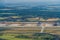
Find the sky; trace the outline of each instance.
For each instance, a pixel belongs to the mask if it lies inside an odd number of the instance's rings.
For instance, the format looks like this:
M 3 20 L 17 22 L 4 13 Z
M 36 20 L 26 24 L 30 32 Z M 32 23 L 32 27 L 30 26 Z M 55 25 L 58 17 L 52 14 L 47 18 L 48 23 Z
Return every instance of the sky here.
M 50 4 L 48 3 L 60 4 L 60 0 L 0 0 L 0 4 L 3 3 L 7 4 L 10 3 L 22 3 L 27 2 L 25 3 L 29 2 L 27 3 L 33 3 L 42 2 L 46 3 Z
M 3 0 L 7 3 L 14 3 L 25 2 L 48 2 L 59 3 L 60 1 L 60 0 Z

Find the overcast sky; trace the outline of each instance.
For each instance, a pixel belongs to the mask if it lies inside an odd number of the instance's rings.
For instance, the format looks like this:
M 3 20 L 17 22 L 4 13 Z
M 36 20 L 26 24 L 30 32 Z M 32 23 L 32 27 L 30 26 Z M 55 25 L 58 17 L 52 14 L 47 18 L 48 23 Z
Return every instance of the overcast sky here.
M 51 2 L 55 3 L 58 2 L 56 3 L 60 2 L 60 0 L 5 0 L 6 3 L 14 3 L 25 2 Z

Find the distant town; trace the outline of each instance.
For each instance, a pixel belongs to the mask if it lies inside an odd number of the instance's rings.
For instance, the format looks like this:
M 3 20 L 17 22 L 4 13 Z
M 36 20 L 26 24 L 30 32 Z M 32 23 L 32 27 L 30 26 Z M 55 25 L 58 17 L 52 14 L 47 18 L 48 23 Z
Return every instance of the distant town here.
M 43 26 L 48 27 L 52 27 L 57 26 L 55 27 L 60 27 L 60 18 L 50 18 L 46 19 L 37 17 L 35 18 L 28 18 L 26 19 L 30 21 L 26 22 L 27 21 L 23 22 L 19 21 L 13 22 L 6 21 L 0 22 L 0 27 L 39 27 Z M 12 17 L 15 18 L 19 18 L 17 17 Z M 0 18 L 0 19 L 4 19 L 2 18 Z
M 6 21 L 7 22 L 32 22 L 45 21 L 60 21 L 60 18 L 49 18 L 37 17 L 31 16 L 27 15 L 29 16 L 12 16 L 4 17 L 0 17 L 0 21 L 2 22 Z M 3 14 L 4 14 L 4 13 L 3 12 Z M 9 14 L 10 14 L 10 13 L 9 12 Z M 11 12 L 11 14 L 12 14 L 12 13 Z M 6 15 L 7 15 L 7 14 L 6 13 Z

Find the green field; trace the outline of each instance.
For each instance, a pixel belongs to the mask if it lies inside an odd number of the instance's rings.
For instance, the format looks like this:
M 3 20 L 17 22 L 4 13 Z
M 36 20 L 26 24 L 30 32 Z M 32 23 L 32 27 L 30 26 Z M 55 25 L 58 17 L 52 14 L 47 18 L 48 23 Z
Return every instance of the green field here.
M 29 38 L 18 38 L 14 37 L 20 34 L 18 34 L 4 34 L 0 36 L 1 39 L 6 40 L 33 40 Z
M 47 34 L 39 34 L 38 35 L 34 33 L 39 33 L 41 28 L 37 27 L 39 28 L 34 27 L 30 28 L 29 27 L 27 28 L 20 27 L 14 28 L 15 27 L 10 28 L 6 28 L 5 26 L 5 28 L 3 27 L 1 28 L 0 29 L 0 40 L 53 40 L 53 39 L 56 40 L 54 39 L 55 37 L 56 36 L 49 35 L 47 35 L 51 33 L 55 33 L 52 35 L 60 35 L 60 28 L 59 30 L 60 27 L 56 28 L 57 27 L 53 28 L 54 27 L 50 28 L 45 28 L 44 32 L 49 33 Z
M 25 33 L 21 34 L 16 34 L 12 33 L 14 34 L 8 33 L 2 33 L 4 34 L 0 34 L 0 40 L 55 40 L 56 37 L 50 34 L 31 34 L 27 33 L 29 34 L 23 34 Z

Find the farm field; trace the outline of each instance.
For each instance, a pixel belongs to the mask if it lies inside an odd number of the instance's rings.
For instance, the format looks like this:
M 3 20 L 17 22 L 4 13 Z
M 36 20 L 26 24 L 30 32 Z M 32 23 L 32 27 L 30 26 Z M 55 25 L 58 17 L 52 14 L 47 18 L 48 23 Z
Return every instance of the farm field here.
M 0 34 L 0 40 L 48 40 L 46 39 L 51 40 L 55 40 L 55 39 L 59 40 L 60 38 L 59 38 L 56 36 L 54 36 L 50 34 L 43 34 L 45 35 L 41 34 L 38 35 L 34 34 L 36 35 L 30 34 L 23 34 L 25 33 L 21 34 L 13 34 L 7 33 L 5 34 Z
M 8 33 L 37 33 L 41 31 L 41 27 L 12 27 L 8 28 L 10 27 L 4 28 L 3 26 L 4 30 L 4 31 L 1 32 Z M 56 34 L 60 35 L 60 27 L 45 27 L 44 32 L 55 34 Z
M 33 36 L 35 33 L 40 33 L 41 30 L 41 27 L 2 27 L 0 28 L 0 40 L 45 40 L 45 38 L 47 38 L 48 37 L 48 40 L 52 40 L 54 37 L 51 36 L 47 34 L 60 35 L 60 27 L 47 27 L 45 28 L 44 33 L 47 33 L 46 35 L 43 35 L 43 34 L 41 35 L 39 34 L 40 36 L 39 37 L 38 36 Z M 44 38 L 42 39 L 42 37 Z M 37 38 L 38 37 L 38 38 Z M 51 38 L 51 39 L 50 38 Z M 47 40 L 47 39 L 46 40 Z
M 0 40 L 33 40 L 28 38 L 17 38 L 15 36 L 18 36 L 19 34 L 10 34 L 8 33 L 8 34 L 3 34 L 3 35 L 0 35 Z M 21 34 L 20 35 L 21 35 Z

